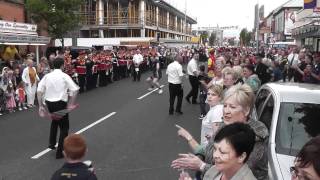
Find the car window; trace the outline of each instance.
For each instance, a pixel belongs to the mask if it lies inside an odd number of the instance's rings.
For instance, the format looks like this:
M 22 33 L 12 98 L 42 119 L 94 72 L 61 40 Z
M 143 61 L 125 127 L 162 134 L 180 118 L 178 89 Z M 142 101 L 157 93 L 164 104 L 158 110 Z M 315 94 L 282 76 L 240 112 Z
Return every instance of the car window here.
M 260 116 L 258 116 L 260 121 L 264 123 L 268 129 L 269 131 L 270 129 L 271 124 L 272 120 L 272 117 L 274 109 L 274 99 L 272 95 L 270 95 L 263 107 L 262 111 Z
M 259 117 L 264 103 L 267 97 L 269 96 L 270 92 L 266 89 L 261 89 L 258 93 L 256 97 L 255 104 L 255 106 L 257 117 Z
M 305 143 L 312 138 L 320 134 L 320 123 L 319 119 L 320 115 L 320 104 L 295 103 L 281 103 L 280 107 L 280 111 L 277 124 L 276 137 L 276 149 L 277 153 L 295 156 Z

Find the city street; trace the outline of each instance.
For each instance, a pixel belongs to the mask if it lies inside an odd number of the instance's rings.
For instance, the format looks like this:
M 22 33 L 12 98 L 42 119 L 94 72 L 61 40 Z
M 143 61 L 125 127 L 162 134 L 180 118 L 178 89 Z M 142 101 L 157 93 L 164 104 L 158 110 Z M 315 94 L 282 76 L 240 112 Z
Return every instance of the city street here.
M 191 151 L 184 140 L 177 136 L 176 124 L 186 128 L 197 138 L 199 138 L 201 122 L 198 118 L 200 107 L 183 102 L 182 110 L 184 115 L 168 115 L 169 95 L 166 76 L 160 81 L 165 85 L 163 94 L 159 95 L 157 91 L 147 95 L 147 84 L 143 81 L 137 83 L 128 78 L 82 94 L 78 98 L 79 107 L 70 114 L 70 133 L 81 132 L 87 142 L 88 152 L 84 160 L 92 160 L 98 179 L 128 179 L 135 180 L 178 179 L 178 172 L 170 168 L 171 161 L 176 158 L 178 153 Z M 6 115 L 0 117 L 0 139 L 1 145 L 0 154 L 0 180 L 39 180 L 50 179 L 51 175 L 65 163 L 63 159 L 55 160 L 55 151 L 46 151 L 48 144 L 50 120 L 40 118 L 37 113 L 38 108 L 31 109 Z M 187 79 L 184 79 L 184 95 L 189 91 L 190 87 Z M 142 80 L 146 79 L 149 73 L 142 74 Z

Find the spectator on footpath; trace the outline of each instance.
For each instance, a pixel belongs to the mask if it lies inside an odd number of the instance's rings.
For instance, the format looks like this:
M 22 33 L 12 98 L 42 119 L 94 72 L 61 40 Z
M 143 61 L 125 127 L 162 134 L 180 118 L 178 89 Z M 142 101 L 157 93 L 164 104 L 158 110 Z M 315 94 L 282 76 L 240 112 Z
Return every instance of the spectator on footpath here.
M 246 65 L 246 67 L 245 65 L 243 69 L 244 83 L 245 83 L 250 86 L 255 93 L 258 91 L 261 85 L 261 82 L 257 75 L 255 74 L 254 70 L 254 66 L 252 65 Z
M 271 76 L 268 70 L 269 70 L 269 67 L 265 64 L 262 62 L 262 58 L 265 57 L 261 54 L 258 54 L 256 57 L 256 65 L 254 71 L 257 75 L 261 82 L 261 86 L 262 85 L 270 81 L 271 77 Z
M 28 59 L 27 62 L 27 66 L 28 67 L 24 68 L 22 75 L 22 79 L 25 85 L 25 89 L 27 97 L 27 103 L 29 108 L 34 107 L 35 95 L 36 94 L 37 82 L 40 81 L 39 76 L 38 78 L 37 72 L 35 67 L 33 67 L 33 61 L 30 59 Z
M 64 61 L 62 58 L 56 58 L 53 62 L 53 66 L 55 69 L 51 72 L 43 77 L 39 84 L 37 91 L 39 107 L 39 115 L 42 116 L 49 113 L 53 114 L 58 111 L 65 110 L 73 110 L 76 106 L 75 101 L 79 88 L 74 82 L 69 75 L 62 72 Z M 50 132 L 49 143 L 49 149 L 55 149 L 57 134 L 58 126 L 60 130 L 60 135 L 56 155 L 56 159 L 60 159 L 64 157 L 62 153 L 63 149 L 63 142 L 64 138 L 68 135 L 69 127 L 69 117 L 68 112 L 62 115 L 59 119 L 55 119 L 52 117 Z
M 212 152 L 216 165 L 211 167 L 204 175 L 203 180 L 220 180 L 224 179 L 233 180 L 256 180 L 252 172 L 246 162 L 247 162 L 250 155 L 253 150 L 255 142 L 255 133 L 250 126 L 242 123 L 236 123 L 224 126 L 221 130 L 218 131 L 214 139 L 214 151 Z M 183 172 L 180 176 L 179 180 L 192 180 L 188 174 Z
M 207 85 L 211 80 L 211 78 L 209 78 L 207 73 L 205 73 L 205 65 L 201 65 L 199 69 L 200 69 L 200 73 L 199 74 L 198 79 L 200 83 L 200 93 L 199 98 L 200 110 L 200 114 L 199 119 L 203 119 L 207 113 L 206 98 L 207 100 Z
M 296 157 L 294 164 L 294 166 L 290 168 L 290 171 L 292 175 L 292 180 L 320 180 L 320 155 L 319 157 L 320 151 L 320 135 L 317 136 L 313 138 L 304 145 Z
M 199 89 L 199 82 L 198 78 L 199 72 L 198 63 L 199 59 L 199 55 L 196 51 L 196 53 L 194 53 L 193 57 L 189 62 L 187 66 L 187 73 L 189 76 L 189 81 L 191 85 L 192 88 L 191 89 L 187 96 L 185 98 L 188 103 L 190 103 L 190 98 L 192 98 L 192 104 L 197 104 L 198 93 Z
M 283 80 L 283 70 L 281 70 L 280 65 L 278 61 L 272 61 L 271 64 L 272 69 L 271 80 L 269 81 L 274 82 L 276 82 L 282 80 Z
M 89 167 L 84 163 L 82 161 L 87 151 L 87 147 L 85 141 L 81 135 L 76 134 L 72 134 L 68 136 L 67 136 L 64 141 L 64 149 L 63 153 L 66 161 L 64 165 L 59 169 L 55 172 L 51 178 L 51 180 L 97 180 L 97 178 L 93 171 L 94 170 Z
M 249 85 L 243 84 L 244 85 L 237 84 L 232 87 L 225 93 L 224 98 L 223 117 L 223 121 L 217 129 L 221 129 L 223 126 L 235 123 L 237 122 L 247 124 L 253 129 L 256 135 L 254 148 L 248 159 L 247 163 L 254 175 L 258 180 L 263 180 L 267 179 L 268 175 L 267 142 L 268 144 L 268 130 L 265 125 L 261 122 L 250 118 L 250 114 L 251 114 L 254 101 L 254 94 L 252 90 Z M 173 161 L 171 165 L 174 169 L 189 169 L 199 171 L 201 171 L 202 175 L 206 173 L 206 172 L 211 166 L 215 164 L 215 160 L 213 156 L 215 134 L 213 134 L 206 146 L 202 146 L 196 142 L 191 134 L 187 130 L 182 137 L 188 140 L 189 145 L 193 150 L 195 155 L 191 154 L 179 154 L 179 158 Z
M 19 53 L 18 52 L 18 51 L 14 45 L 10 45 L 6 47 L 3 54 L 2 53 L 2 58 L 5 62 L 5 65 L 8 66 L 10 65 L 10 61 L 16 59 L 16 58 L 21 59 L 21 57 Z
M 183 96 L 182 79 L 184 74 L 183 74 L 181 62 L 182 64 L 183 60 L 181 56 L 177 56 L 173 62 L 169 64 L 167 68 L 166 73 L 168 75 L 169 91 L 170 96 L 169 109 L 169 115 L 173 115 L 174 109 L 174 103 L 177 96 L 177 102 L 175 112 L 181 115 L 183 113 L 181 110 L 181 108 Z

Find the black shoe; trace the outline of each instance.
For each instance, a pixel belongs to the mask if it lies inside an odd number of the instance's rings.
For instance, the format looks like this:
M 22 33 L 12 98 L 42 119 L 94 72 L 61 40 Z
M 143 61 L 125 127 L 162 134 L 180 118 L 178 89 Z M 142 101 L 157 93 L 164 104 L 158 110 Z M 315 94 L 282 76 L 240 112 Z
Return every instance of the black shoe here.
M 191 103 L 189 98 L 187 97 L 185 97 L 186 101 L 190 104 Z
M 173 111 L 169 111 L 169 115 L 173 115 Z
M 64 158 L 63 154 L 61 153 L 57 153 L 56 155 L 56 159 L 60 159 Z
M 52 150 L 56 149 L 55 145 L 49 145 L 48 148 Z
M 196 101 L 192 101 L 192 104 L 200 104 Z
M 176 111 L 177 114 L 182 115 L 184 113 L 181 111 Z

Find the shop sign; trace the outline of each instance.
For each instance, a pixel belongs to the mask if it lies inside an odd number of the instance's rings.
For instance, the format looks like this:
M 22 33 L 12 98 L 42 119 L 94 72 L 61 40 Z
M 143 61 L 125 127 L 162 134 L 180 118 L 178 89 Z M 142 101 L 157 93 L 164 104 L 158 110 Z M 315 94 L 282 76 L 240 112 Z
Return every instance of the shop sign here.
M 38 44 L 48 44 L 50 40 L 50 38 L 49 37 L 37 36 L 32 36 L 20 35 L 16 35 L 0 34 L 0 43 L 21 43 Z
M 22 23 L 6 21 L 0 20 L 0 32 L 3 33 L 18 34 L 22 34 L 37 35 L 37 25 L 33 24 Z

